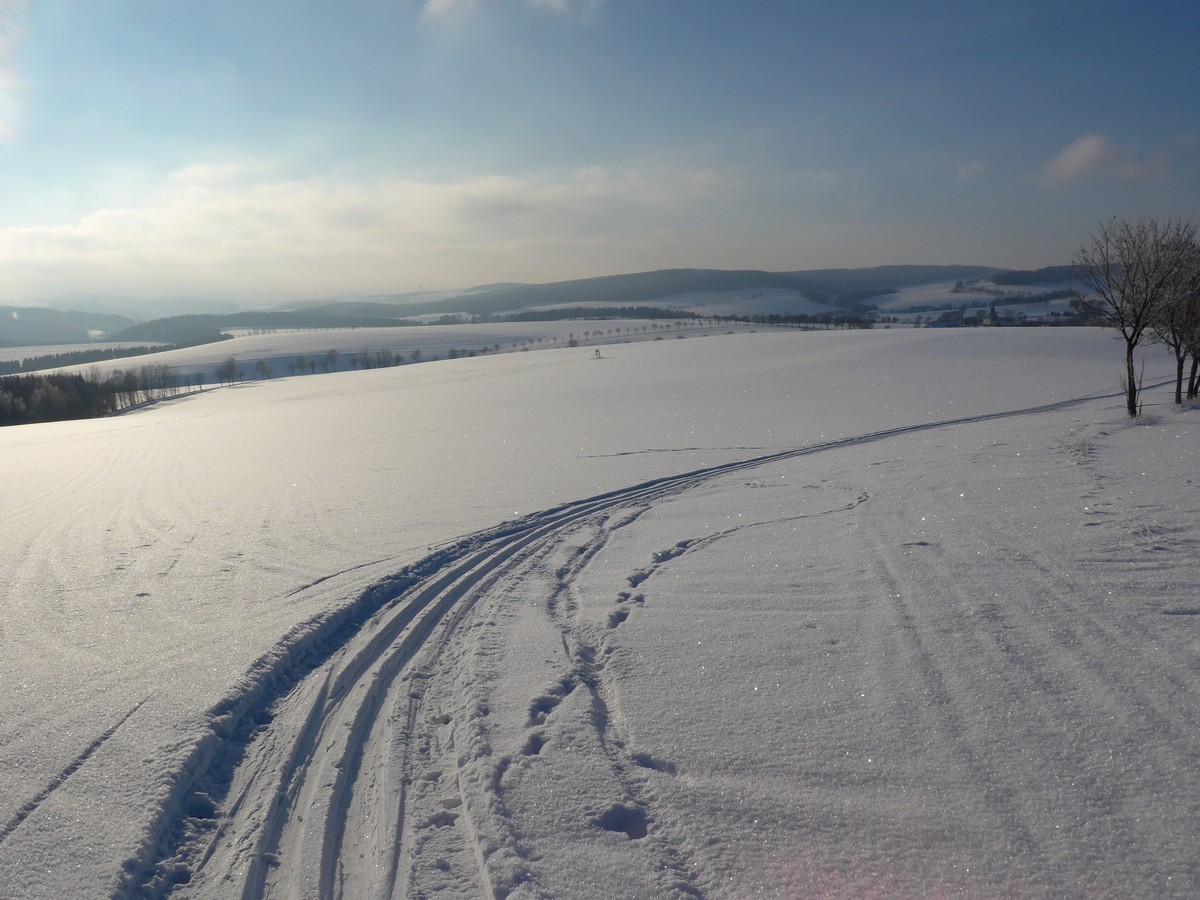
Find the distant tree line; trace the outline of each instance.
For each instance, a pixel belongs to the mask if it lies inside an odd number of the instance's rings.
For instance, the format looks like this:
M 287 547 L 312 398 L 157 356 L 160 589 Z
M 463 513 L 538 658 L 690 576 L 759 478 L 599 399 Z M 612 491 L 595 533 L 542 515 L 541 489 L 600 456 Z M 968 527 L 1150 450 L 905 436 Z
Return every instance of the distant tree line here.
M 597 307 L 577 307 L 527 310 L 500 317 L 502 321 L 520 322 L 537 321 L 624 319 L 694 319 L 700 317 L 694 313 L 649 306 Z
M 716 322 L 726 324 L 734 323 L 798 327 L 810 330 L 820 329 L 869 329 L 874 326 L 873 316 L 849 313 L 790 314 L 760 314 L 741 316 L 711 316 Z
M 0 425 L 7 425 L 95 417 L 111 411 L 116 407 L 113 389 L 75 374 L 49 374 L 45 375 L 12 375 L 0 377 Z
M 232 336 L 221 331 L 215 316 L 198 314 L 178 316 L 144 322 L 124 330 L 115 336 L 118 341 L 146 341 L 171 344 L 177 347 L 189 347 L 231 339 Z
M 576 307 L 551 310 L 533 310 L 510 314 L 504 318 L 509 321 L 527 321 L 637 319 L 667 320 L 678 329 L 688 325 L 717 325 L 748 324 L 818 328 L 872 328 L 870 315 L 847 312 L 828 312 L 809 314 L 764 314 L 742 315 L 702 314 L 689 311 L 649 307 L 606 307 L 602 308 Z M 582 339 L 603 338 L 606 334 L 602 329 L 594 332 L 584 331 Z M 654 330 L 671 326 L 655 324 Z M 641 330 L 645 332 L 649 327 L 643 326 Z
M 355 353 L 349 353 L 348 360 L 352 370 L 390 367 L 402 365 L 404 360 L 403 353 L 384 348 L 372 350 L 364 349 Z M 420 361 L 420 351 L 416 350 L 410 358 L 413 362 Z M 336 367 L 336 356 L 332 361 Z
M 72 351 L 34 356 L 12 361 L 0 362 L 0 375 L 4 375 L 60 368 L 121 358 L 125 358 L 159 352 L 173 348 L 161 346 L 152 347 L 140 346 L 138 347 L 112 348 Z
M 849 290 L 839 293 L 832 300 L 833 305 L 848 310 L 858 307 L 877 304 L 867 304 L 867 301 L 877 297 L 898 293 L 898 289 L 893 287 L 883 287 L 873 288 L 869 287 Z M 814 301 L 830 303 L 830 299 L 822 299 L 824 295 L 815 295 L 810 292 L 805 295 Z
M 1025 285 L 1043 283 L 1063 282 L 1071 280 L 1075 275 L 1074 267 L 1070 265 L 1062 265 L 1046 267 L 1035 270 L 1018 270 L 994 273 L 991 277 L 991 281 L 998 285 Z
M 205 378 L 200 372 L 186 377 L 170 366 L 163 364 L 142 365 L 135 369 L 115 370 L 102 379 L 93 372 L 92 376 L 102 384 L 111 385 L 117 392 L 117 410 L 145 403 L 177 396 L 194 388 L 201 388 Z
M 185 377 L 166 364 L 151 364 L 123 370 L 117 369 L 102 376 L 95 369 L 86 375 L 57 373 L 0 376 L 0 426 L 96 417 L 141 404 L 176 396 L 186 391 L 202 387 L 204 379 L 201 374 Z
M 267 329 L 312 329 L 416 326 L 420 324 L 412 319 L 351 316 L 297 312 L 252 312 L 221 314 L 199 314 L 175 316 L 150 321 L 128 328 L 116 336 L 117 340 L 136 341 L 153 341 L 173 344 L 180 347 L 212 343 L 232 338 L 222 328 Z
M 1075 298 L 1078 294 L 1073 288 L 1063 288 L 1036 294 L 1004 294 L 995 298 L 992 303 L 1000 303 L 1006 306 L 1031 305 L 1054 300 Z M 979 306 L 982 300 L 977 299 L 965 301 L 961 300 L 932 304 L 918 304 L 888 309 L 889 315 L 904 315 L 918 313 L 939 312 L 949 310 L 961 310 Z

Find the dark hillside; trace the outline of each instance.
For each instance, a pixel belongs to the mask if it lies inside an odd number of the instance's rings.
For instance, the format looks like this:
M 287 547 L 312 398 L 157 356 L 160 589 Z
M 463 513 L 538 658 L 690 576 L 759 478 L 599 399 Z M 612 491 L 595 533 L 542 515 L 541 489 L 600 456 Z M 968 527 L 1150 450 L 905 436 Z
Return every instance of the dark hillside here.
M 1074 267 L 1069 265 L 1052 266 L 1034 270 L 1018 270 L 1001 272 L 992 276 L 992 281 L 998 285 L 1023 285 L 1052 282 L 1063 282 L 1071 280 L 1074 276 Z
M 170 317 L 140 324 L 124 331 L 117 337 L 125 341 L 152 341 L 187 346 L 224 340 L 229 336 L 221 332 L 222 328 L 271 329 L 312 329 L 417 326 L 417 322 L 401 318 L 365 317 L 341 314 L 336 308 L 323 313 L 305 312 L 248 312 L 213 315 L 207 314 Z
M 898 288 L 916 284 L 989 275 L 1001 269 L 977 266 L 889 266 L 866 269 L 832 269 L 790 272 L 770 272 L 758 270 L 670 269 L 539 284 L 508 284 L 474 289 L 454 297 L 415 303 L 396 304 L 408 316 L 461 312 L 484 317 L 536 307 L 590 303 L 637 306 L 679 294 L 779 288 L 798 291 L 813 301 L 840 306 L 860 305 L 871 297 L 893 292 Z M 377 312 L 388 304 L 350 304 L 350 309 Z M 341 304 L 325 307 L 332 312 Z
M 112 334 L 134 325 L 133 320 L 122 316 L 34 307 L 0 306 L 0 346 L 19 346 L 72 343 L 85 343 L 92 339 L 91 331 Z

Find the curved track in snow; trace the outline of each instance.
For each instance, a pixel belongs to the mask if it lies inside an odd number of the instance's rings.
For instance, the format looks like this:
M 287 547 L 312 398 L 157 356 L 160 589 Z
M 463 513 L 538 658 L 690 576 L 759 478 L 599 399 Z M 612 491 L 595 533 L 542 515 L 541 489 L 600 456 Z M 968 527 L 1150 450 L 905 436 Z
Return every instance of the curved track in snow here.
M 509 833 L 499 785 L 504 765 L 471 766 L 489 752 L 468 721 L 457 721 L 429 698 L 433 683 L 462 675 L 454 666 L 481 648 L 479 636 L 466 640 L 472 609 L 502 599 L 517 584 L 541 590 L 551 611 L 568 610 L 573 572 L 601 549 L 613 530 L 635 519 L 656 503 L 719 477 L 773 463 L 924 431 L 1057 410 L 1099 398 L 1092 396 L 1024 409 L 882 430 L 671 476 L 538 513 L 463 540 L 363 593 L 356 616 L 312 650 L 313 661 L 302 666 L 293 652 L 261 681 L 274 683 L 220 722 L 218 744 L 192 772 L 178 809 L 165 813 L 163 847 L 136 867 L 146 874 L 128 895 L 208 897 L 405 897 L 413 854 L 422 849 L 427 863 L 449 867 L 456 858 L 474 860 L 470 896 L 506 896 L 531 879 L 523 866 L 519 835 Z M 645 842 L 658 892 L 698 896 L 701 892 L 687 854 L 672 836 L 654 827 L 652 800 L 643 795 L 641 773 L 657 764 L 630 752 L 619 722 L 609 714 L 603 661 L 595 645 L 569 641 L 564 629 L 563 646 L 573 665 L 570 676 L 530 707 L 527 754 L 540 751 L 538 725 L 564 697 L 583 686 L 618 801 L 595 824 Z M 618 610 L 610 627 L 624 619 Z

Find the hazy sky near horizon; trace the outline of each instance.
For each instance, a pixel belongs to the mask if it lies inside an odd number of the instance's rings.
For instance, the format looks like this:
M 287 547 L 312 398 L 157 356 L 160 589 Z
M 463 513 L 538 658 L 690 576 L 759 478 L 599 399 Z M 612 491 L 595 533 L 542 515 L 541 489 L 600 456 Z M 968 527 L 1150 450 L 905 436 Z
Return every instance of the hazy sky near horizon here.
M 1114 215 L 1190 216 L 1200 212 L 1200 69 L 1194 56 L 1200 8 L 1193 0 L 1011 0 L 1004 2 L 777 0 L 326 0 L 0 0 L 0 304 L 76 293 L 266 297 L 385 293 L 506 281 L 539 282 L 669 267 L 796 269 L 905 263 L 968 263 L 1027 268 L 1066 262 L 1098 222 Z

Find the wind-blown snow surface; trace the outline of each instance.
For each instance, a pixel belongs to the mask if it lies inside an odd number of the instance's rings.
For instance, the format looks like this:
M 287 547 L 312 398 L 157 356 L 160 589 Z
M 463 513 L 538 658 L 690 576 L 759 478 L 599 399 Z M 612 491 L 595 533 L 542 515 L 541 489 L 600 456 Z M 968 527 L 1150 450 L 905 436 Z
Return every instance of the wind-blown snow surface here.
M 1197 413 L 1166 406 L 1167 388 L 1149 390 L 1149 421 L 1130 423 L 1117 397 L 1064 402 L 1112 391 L 1120 349 L 1097 329 L 752 334 L 615 346 L 599 361 L 587 349 L 557 350 L 245 384 L 107 419 L 0 430 L 5 582 L 0 642 L 0 894 L 13 897 L 448 896 L 1190 897 L 1200 893 L 1195 837 L 1200 821 L 1200 608 L 1196 513 Z M 1147 380 L 1166 371 L 1167 355 L 1151 351 Z

